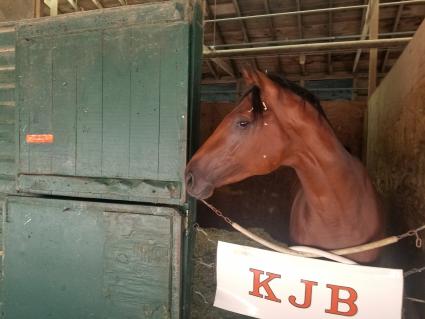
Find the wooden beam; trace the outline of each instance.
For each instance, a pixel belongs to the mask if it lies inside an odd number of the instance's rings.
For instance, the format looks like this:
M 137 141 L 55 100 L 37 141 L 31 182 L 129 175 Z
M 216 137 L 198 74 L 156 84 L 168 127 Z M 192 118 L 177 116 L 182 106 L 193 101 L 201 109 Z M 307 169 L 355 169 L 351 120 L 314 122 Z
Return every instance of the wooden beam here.
M 230 64 L 226 61 L 224 59 L 218 58 L 211 58 L 211 62 L 212 60 L 214 63 L 228 74 L 234 77 L 235 77 L 235 75 Z M 203 52 L 211 52 L 211 49 L 204 45 L 203 48 Z
M 369 51 L 369 75 L 368 96 L 370 97 L 376 89 L 377 81 L 377 74 L 378 52 L 378 48 L 371 48 Z M 375 40 L 378 38 L 379 28 L 379 0 L 370 0 L 370 14 L 369 39 L 371 40 Z
M 219 78 L 217 72 L 215 70 L 213 65 L 210 60 L 208 60 L 206 61 L 207 65 L 207 66 L 210 72 L 214 77 L 216 79 L 218 79 Z
M 301 54 L 299 57 L 299 62 L 301 69 L 301 73 L 304 77 L 306 74 L 306 69 L 305 65 L 306 61 L 306 56 L 305 54 Z
M 299 40 L 304 38 L 303 33 L 304 35 L 303 28 L 302 17 L 299 13 L 297 16 L 297 23 L 299 37 L 298 35 Z M 304 55 L 300 55 L 299 57 L 300 73 L 303 75 L 307 74 L 306 73 L 305 62 L 306 56 Z M 301 11 L 301 7 L 300 0 L 295 0 L 296 4 L 297 11 Z M 304 84 L 300 85 L 303 86 L 303 85 Z
M 50 16 L 57 16 L 58 14 L 58 0 L 44 0 L 44 3 L 49 7 L 50 11 Z
M 328 16 L 328 36 L 331 37 L 332 37 L 333 33 L 333 16 L 332 11 L 329 11 Z M 332 53 L 329 52 L 327 56 L 327 66 L 328 74 L 330 74 L 333 72 L 332 57 Z M 331 7 L 333 6 L 333 1 L 331 0 L 328 1 L 328 6 Z
M 77 4 L 75 0 L 67 0 L 67 1 L 72 7 L 75 11 L 78 11 L 79 10 Z
M 362 40 L 366 39 L 369 27 L 370 11 L 370 1 L 366 9 L 363 9 L 363 13 L 362 17 L 361 28 L 362 28 L 361 33 L 360 40 Z M 357 69 L 358 63 L 360 59 L 362 50 L 360 48 L 356 53 L 353 65 L 352 72 L 355 73 Z M 369 0 L 364 0 L 365 4 Z
M 399 24 L 404 7 L 404 5 L 403 4 L 398 7 L 398 8 L 395 19 L 393 24 L 392 31 L 392 32 L 396 32 Z M 387 63 L 389 58 L 390 50 L 386 50 L 385 53 L 383 61 L 381 67 L 381 72 L 385 72 Z
M 272 39 L 272 41 L 276 41 L 277 39 L 277 37 L 274 22 L 272 17 L 268 20 L 269 22 L 269 26 L 270 32 Z M 270 14 L 271 12 L 270 7 L 269 0 L 264 0 L 265 13 Z M 278 71 L 279 73 L 283 73 L 283 69 L 282 64 L 280 57 L 277 57 Z
M 240 24 L 244 39 L 245 42 L 250 42 L 250 40 L 245 22 L 246 21 L 240 20 Z M 233 5 L 235 9 L 237 16 L 240 17 L 242 16 L 238 0 L 232 0 Z M 258 63 L 256 58 L 252 58 L 252 62 L 253 66 L 257 69 L 259 69 Z
M 224 44 L 226 43 L 221 30 L 220 26 L 217 23 L 215 26 L 216 30 L 216 34 L 218 38 L 219 41 Z M 237 76 L 237 68 L 235 63 L 233 60 L 229 59 L 229 63 L 231 70 L 230 75 L 234 76 L 233 77 Z M 209 5 L 207 0 L 206 3 L 205 8 L 207 16 L 209 19 L 213 18 L 213 17 L 210 6 Z M 226 68 L 226 70 L 223 70 L 227 73 L 229 73 Z M 225 65 L 225 63 L 220 63 L 220 65 Z M 220 61 L 221 60 L 216 60 L 212 62 Z M 205 50 L 205 45 L 204 48 Z
M 99 0 L 92 0 L 93 4 L 95 4 L 95 6 L 99 9 L 100 9 L 104 8 L 102 4 L 101 4 Z
M 297 54 L 309 54 L 321 52 L 327 52 L 331 50 L 336 51 L 345 51 L 361 49 L 382 48 L 392 48 L 404 46 L 408 44 L 413 37 L 404 37 L 402 38 L 379 39 L 371 40 L 363 40 L 345 41 L 314 43 L 283 45 L 236 49 L 218 50 L 203 53 L 203 58 L 228 57 L 239 57 L 266 56 Z
M 296 15 L 303 14 L 317 14 L 331 11 L 336 12 L 340 11 L 347 12 L 347 10 L 352 10 L 365 9 L 369 6 L 366 4 L 361 5 L 343 6 L 328 8 L 314 9 L 308 10 L 284 12 L 267 14 L 253 15 L 248 16 L 234 17 L 215 19 L 208 19 L 203 22 L 208 23 L 218 22 L 243 20 L 264 19 L 272 17 L 278 17 Z M 400 1 L 394 1 L 382 3 L 381 2 L 380 7 L 384 7 L 399 6 L 400 4 L 407 5 L 416 5 L 425 4 L 425 0 L 404 0 Z
M 303 81 L 320 80 L 326 80 L 349 79 L 367 79 L 369 74 L 363 73 L 353 74 L 350 72 L 335 72 L 331 75 L 321 72 L 320 73 L 316 73 L 305 75 L 307 76 L 302 76 L 298 74 L 290 74 L 286 76 L 289 80 L 294 81 L 298 81 L 305 80 Z M 225 84 L 234 83 L 238 80 L 230 77 L 224 77 L 217 80 L 210 79 L 206 79 L 202 80 L 202 84 Z M 383 78 L 386 74 L 380 73 L 378 75 L 379 78 Z
M 297 22 L 299 37 L 301 40 L 303 37 L 303 29 L 302 16 L 299 14 L 297 14 Z M 295 0 L 296 2 L 297 11 L 301 11 L 301 7 L 300 0 Z
M 127 0 L 118 0 L 121 5 L 123 6 L 127 5 Z
M 33 17 L 36 18 L 40 18 L 41 16 L 42 0 L 34 0 L 34 13 Z

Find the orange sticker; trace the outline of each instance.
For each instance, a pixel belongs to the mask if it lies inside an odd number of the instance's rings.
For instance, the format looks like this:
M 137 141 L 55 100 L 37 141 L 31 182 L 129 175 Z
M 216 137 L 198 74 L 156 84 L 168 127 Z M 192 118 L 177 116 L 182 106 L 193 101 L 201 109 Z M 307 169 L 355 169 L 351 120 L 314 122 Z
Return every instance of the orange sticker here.
M 26 137 L 26 142 L 29 144 L 50 144 L 54 142 L 54 135 L 52 134 L 27 134 Z

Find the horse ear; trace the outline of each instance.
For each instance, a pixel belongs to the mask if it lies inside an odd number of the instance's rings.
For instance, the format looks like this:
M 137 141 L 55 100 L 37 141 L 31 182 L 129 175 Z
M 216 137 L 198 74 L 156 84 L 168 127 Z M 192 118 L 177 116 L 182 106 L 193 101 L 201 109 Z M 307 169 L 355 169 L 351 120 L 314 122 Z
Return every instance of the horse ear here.
M 263 90 L 267 88 L 268 87 L 273 86 L 274 83 L 273 82 L 264 72 L 257 70 L 255 70 L 256 85 L 257 85 Z
M 258 77 L 255 71 L 248 68 L 244 68 L 243 70 L 242 68 L 242 73 L 246 86 L 257 85 L 258 85 Z

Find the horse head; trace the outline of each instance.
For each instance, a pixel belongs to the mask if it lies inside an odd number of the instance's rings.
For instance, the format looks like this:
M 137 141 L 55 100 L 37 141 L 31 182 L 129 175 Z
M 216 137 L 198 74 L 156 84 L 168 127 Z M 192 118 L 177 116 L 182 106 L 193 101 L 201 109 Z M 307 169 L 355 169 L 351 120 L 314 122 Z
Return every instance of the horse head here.
M 290 153 L 285 151 L 291 147 L 289 138 L 282 126 L 276 113 L 276 108 L 281 107 L 281 103 L 285 98 L 279 85 L 267 75 L 258 71 L 245 71 L 243 73 L 245 81 L 249 88 L 232 111 L 226 116 L 213 133 L 195 154 L 187 166 L 185 174 L 185 180 L 188 193 L 200 200 L 211 196 L 215 188 L 240 181 L 251 176 L 267 174 L 277 169 L 288 159 L 285 155 Z

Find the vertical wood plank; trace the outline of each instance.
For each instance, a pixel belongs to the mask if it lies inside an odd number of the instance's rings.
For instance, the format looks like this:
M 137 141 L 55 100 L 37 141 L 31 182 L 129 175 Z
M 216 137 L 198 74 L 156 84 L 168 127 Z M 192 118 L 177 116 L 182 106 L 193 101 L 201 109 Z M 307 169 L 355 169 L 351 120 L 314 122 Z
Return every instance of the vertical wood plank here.
M 16 86 L 19 87 L 16 97 L 17 113 L 17 125 L 15 131 L 18 137 L 16 155 L 18 159 L 18 171 L 24 173 L 29 172 L 29 147 L 25 142 L 25 137 L 29 130 L 29 110 L 31 105 L 26 97 L 30 95 L 28 92 L 31 88 L 30 84 L 31 82 L 31 76 L 29 58 L 29 46 L 21 45 L 23 44 L 17 41 L 17 47 L 19 44 L 19 49 L 16 56 Z M 25 71 L 25 76 L 23 75 Z
M 372 95 L 376 88 L 377 80 L 377 73 L 378 53 L 378 49 L 374 48 L 369 50 L 369 77 L 368 92 L 368 96 Z M 370 6 L 371 13 L 369 27 L 369 39 L 374 40 L 378 38 L 379 28 L 379 0 L 370 0 Z
M 187 132 L 183 128 L 187 122 L 188 86 L 187 88 L 188 76 L 188 38 L 187 25 L 177 24 L 170 27 L 167 31 L 162 33 L 161 42 L 161 58 L 160 95 L 161 106 L 160 107 L 160 126 L 159 149 L 159 168 L 158 177 L 159 179 L 180 181 L 182 175 L 182 168 L 181 163 L 185 162 L 186 154 L 186 148 Z
M 159 119 L 160 97 L 160 44 L 158 40 L 159 34 L 156 27 L 151 27 L 142 29 L 132 29 L 133 44 L 131 96 L 132 106 L 131 118 L 130 155 L 130 176 L 153 180 L 157 179 L 159 158 L 158 146 L 159 140 Z
M 77 119 L 76 164 L 76 176 L 101 176 L 102 158 L 102 32 L 94 32 L 92 33 L 86 33 L 84 37 L 80 37 L 78 41 L 78 55 L 77 96 Z
M 51 39 L 40 39 L 35 42 L 32 48 L 31 53 L 28 57 L 30 66 L 33 70 L 31 73 L 31 78 L 28 84 L 31 89 L 27 91 L 28 95 L 24 97 L 29 104 L 30 115 L 29 134 L 48 134 L 52 132 L 51 120 L 52 112 L 52 71 L 53 65 L 51 43 Z M 30 144 L 29 149 L 30 154 L 29 161 L 30 173 L 35 174 L 51 174 L 51 158 L 52 144 Z M 34 87 L 42 85 L 43 89 L 34 91 Z
M 76 95 L 77 69 L 75 56 L 76 46 L 79 40 L 79 36 L 66 36 L 64 37 L 55 37 L 56 49 L 52 49 L 52 104 L 52 133 L 54 134 L 55 140 L 51 147 L 52 151 L 52 174 L 69 175 L 75 175 L 75 169 L 76 135 L 75 133 L 76 123 Z
M 131 95 L 131 74 L 129 54 L 129 49 L 131 46 L 131 37 L 129 32 L 125 29 L 121 29 L 114 31 L 105 31 L 104 35 L 103 56 L 103 125 L 102 176 L 107 177 L 127 177 L 129 166 L 129 146 Z

